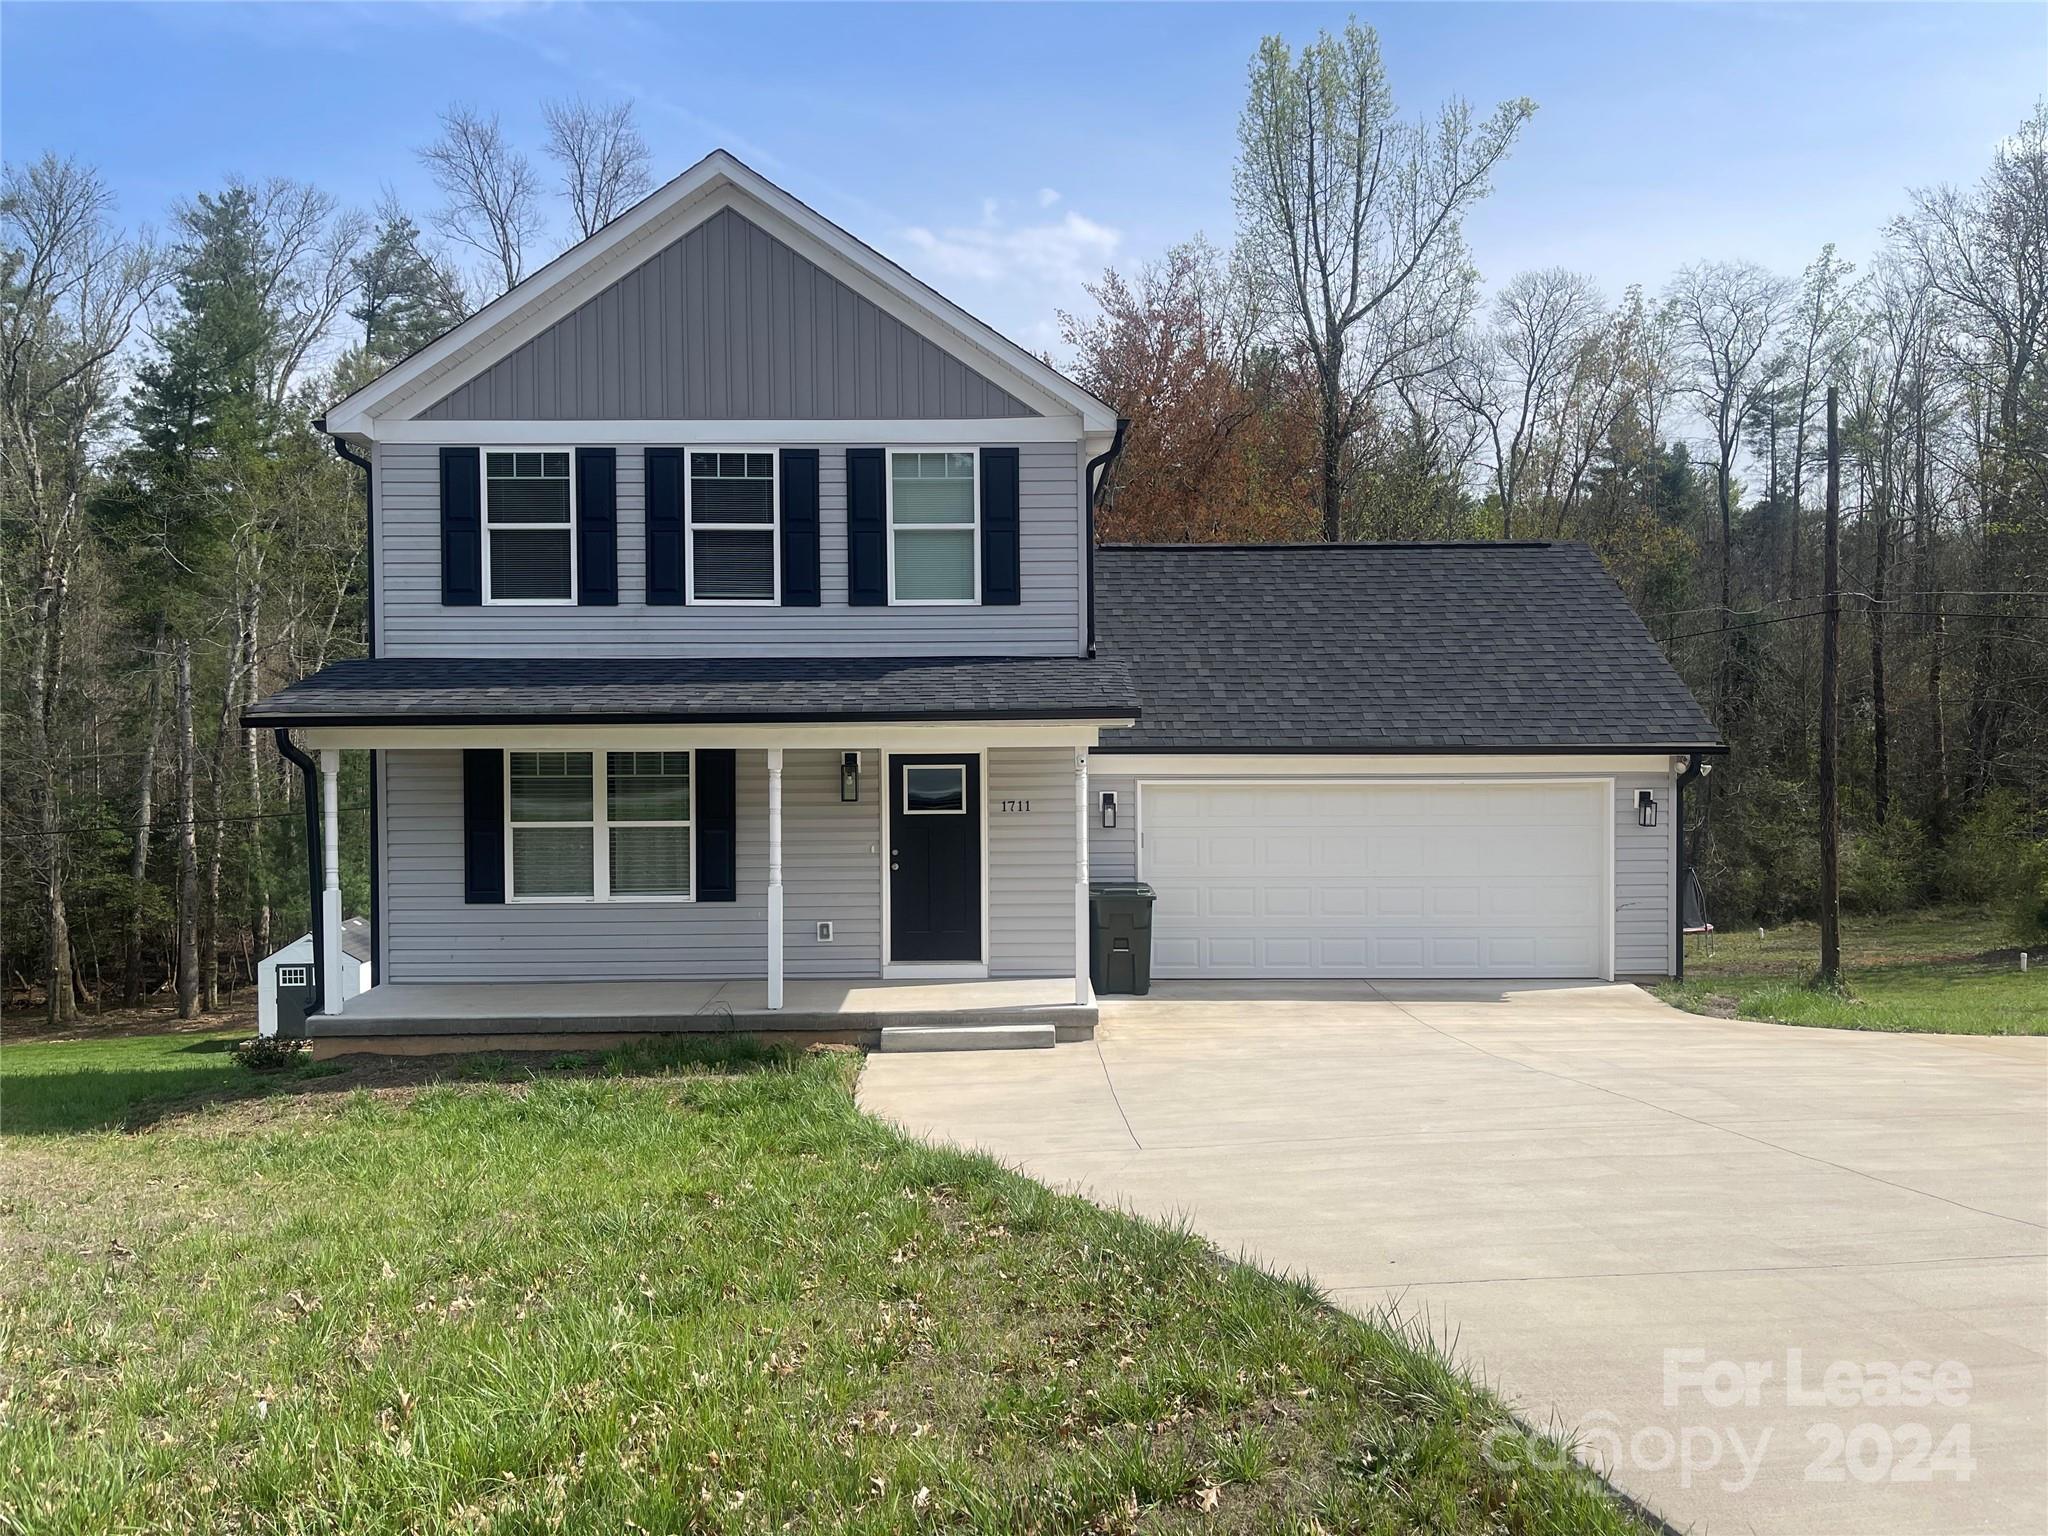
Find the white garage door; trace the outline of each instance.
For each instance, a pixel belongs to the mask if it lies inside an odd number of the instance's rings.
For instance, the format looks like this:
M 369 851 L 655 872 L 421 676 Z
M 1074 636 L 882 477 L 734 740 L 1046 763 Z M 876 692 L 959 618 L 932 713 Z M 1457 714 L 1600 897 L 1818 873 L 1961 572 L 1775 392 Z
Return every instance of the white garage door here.
M 1606 970 L 1609 808 L 1606 784 L 1382 784 L 1145 785 L 1142 791 L 1142 874 L 1155 888 L 1153 974 L 1160 977 L 1596 977 Z

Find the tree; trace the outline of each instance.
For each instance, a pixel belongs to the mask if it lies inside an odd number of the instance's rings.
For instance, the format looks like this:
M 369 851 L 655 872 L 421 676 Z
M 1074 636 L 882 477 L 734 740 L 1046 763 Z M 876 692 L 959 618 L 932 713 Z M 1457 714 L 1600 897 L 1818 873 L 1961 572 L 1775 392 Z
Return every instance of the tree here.
M 1063 337 L 1077 352 L 1076 377 L 1133 423 L 1098 520 L 1098 534 L 1108 540 L 1199 542 L 1218 539 L 1299 538 L 1307 530 L 1306 506 L 1277 441 L 1303 421 L 1295 381 L 1255 367 L 1251 359 L 1253 323 L 1244 289 L 1213 246 L 1197 236 L 1143 267 L 1133 280 L 1112 269 L 1088 288 L 1099 314 L 1087 323 L 1062 312 Z
M 10 665 L 10 711 L 18 728 L 11 780 L 25 779 L 30 806 L 26 849 L 45 907 L 45 998 L 49 1022 L 67 1022 L 76 1009 L 66 891 L 65 809 L 70 751 L 64 739 L 70 595 L 87 546 L 86 496 L 96 438 L 106 427 L 118 382 L 120 353 L 159 279 L 156 254 L 146 240 L 126 240 L 111 227 L 112 196 L 96 171 L 47 154 L 27 168 L 7 167 L 0 179 L 0 455 L 0 487 L 4 487 L 8 607 L 20 591 L 29 594 L 26 624 L 10 613 L 6 631 L 27 649 L 18 672 Z
M 1719 516 L 1719 628 L 1721 632 L 1714 693 L 1716 716 L 1725 718 L 1730 700 L 1730 647 L 1726 636 L 1733 611 L 1733 536 L 1734 462 L 1746 416 L 1771 380 L 1766 360 L 1790 296 L 1787 283 L 1749 261 L 1693 264 L 1681 270 L 1668 293 L 1689 392 L 1713 433 L 1716 450 L 1716 487 Z
M 561 167 L 564 194 L 569 200 L 580 238 L 589 237 L 646 194 L 653 187 L 648 146 L 635 125 L 631 100 L 598 106 L 578 97 L 544 104 L 543 111 L 548 133 L 546 151 Z
M 1496 297 L 1490 334 L 1472 341 L 1473 366 L 1466 396 L 1473 411 L 1484 420 L 1492 448 L 1492 477 L 1500 511 L 1501 537 L 1512 539 L 1522 502 L 1544 459 L 1558 460 L 1565 451 L 1564 407 L 1573 385 L 1591 360 L 1586 354 L 1602 321 L 1602 301 L 1592 280 L 1559 267 L 1517 274 Z
M 445 200 L 436 220 L 446 236 L 481 253 L 490 265 L 494 297 L 516 285 L 526 273 L 526 249 L 546 226 L 539 205 L 539 178 L 530 160 L 504 137 L 498 117 L 458 103 L 440 115 L 441 136 L 417 152 Z
M 1964 385 L 1987 403 L 1979 464 L 1979 572 L 1982 589 L 2001 594 L 2048 558 L 2048 384 L 2042 363 L 2048 350 L 2048 100 L 2043 100 L 2010 140 L 1998 146 L 1988 175 L 1970 192 L 1944 186 L 1914 191 L 1912 212 L 1891 225 L 1891 238 L 1939 296 L 1950 323 L 1943 350 Z M 2004 595 L 1989 598 L 1976 637 L 1968 732 L 1973 795 L 1981 795 L 1995 780 L 2017 697 L 2028 690 L 2029 665 L 2020 598 Z
M 379 208 L 374 236 L 353 262 L 355 299 L 347 314 L 364 328 L 362 341 L 337 367 L 336 388 L 345 393 L 354 390 L 461 322 L 470 313 L 460 273 L 450 264 L 425 249 L 418 226 L 393 197 L 387 196 Z
M 1771 370 L 1782 383 L 1783 403 L 1789 414 L 1793 440 L 1791 462 L 1791 504 L 1787 546 L 1787 592 L 1798 595 L 1804 479 L 1809 457 L 1810 435 L 1824 377 L 1833 371 L 1853 337 L 1856 321 L 1857 288 L 1851 283 L 1855 265 L 1839 258 L 1831 242 L 1803 272 L 1783 352 Z
M 1281 36 L 1265 37 L 1251 67 L 1248 98 L 1240 120 L 1235 188 L 1245 268 L 1278 339 L 1309 359 L 1318 396 L 1318 489 L 1325 539 L 1339 539 L 1345 482 L 1353 466 L 1350 450 L 1379 391 L 1450 364 L 1450 342 L 1462 329 L 1475 281 L 1462 241 L 1461 216 L 1488 192 L 1490 176 L 1535 108 L 1526 98 L 1505 103 L 1479 124 L 1464 101 L 1448 101 L 1432 123 L 1398 121 L 1374 32 L 1352 21 L 1337 38 L 1323 32 L 1296 57 Z

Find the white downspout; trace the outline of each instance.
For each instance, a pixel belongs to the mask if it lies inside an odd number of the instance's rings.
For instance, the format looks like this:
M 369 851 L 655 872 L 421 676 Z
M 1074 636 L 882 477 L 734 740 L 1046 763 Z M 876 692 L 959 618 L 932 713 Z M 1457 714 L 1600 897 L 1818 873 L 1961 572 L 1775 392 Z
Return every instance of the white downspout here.
M 784 970 L 783 846 L 782 832 L 783 748 L 770 748 L 767 752 L 768 788 L 768 938 L 767 1005 L 771 1012 L 783 1008 Z
M 1093 1001 L 1090 977 L 1089 822 L 1088 757 L 1083 749 L 1075 754 L 1075 780 L 1076 830 L 1074 914 L 1075 926 L 1075 1001 L 1077 1006 L 1087 1006 Z
M 324 888 L 319 920 L 322 932 L 322 1014 L 337 1015 L 342 1012 L 342 914 L 339 872 L 338 793 L 339 749 L 321 750 Z

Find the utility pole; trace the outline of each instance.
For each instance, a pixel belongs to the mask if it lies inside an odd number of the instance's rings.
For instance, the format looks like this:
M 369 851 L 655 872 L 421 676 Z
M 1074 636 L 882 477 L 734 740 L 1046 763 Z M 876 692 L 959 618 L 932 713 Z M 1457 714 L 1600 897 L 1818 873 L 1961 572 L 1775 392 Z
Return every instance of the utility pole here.
M 1819 737 L 1820 889 L 1820 983 L 1831 988 L 1840 983 L 1838 746 L 1839 630 L 1839 565 L 1840 465 L 1836 387 L 1829 385 L 1826 400 L 1826 493 L 1824 539 L 1824 582 Z

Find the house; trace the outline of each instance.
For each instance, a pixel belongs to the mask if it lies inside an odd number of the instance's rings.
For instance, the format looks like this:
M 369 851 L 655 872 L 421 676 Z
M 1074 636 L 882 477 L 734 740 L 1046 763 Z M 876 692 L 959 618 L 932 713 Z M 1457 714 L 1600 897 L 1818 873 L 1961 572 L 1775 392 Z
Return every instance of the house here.
M 368 469 L 372 652 L 289 686 L 246 712 L 319 782 L 323 924 L 337 931 L 336 776 L 340 750 L 372 751 L 375 987 L 357 999 L 326 988 L 316 1040 L 443 1029 L 545 1036 L 554 1020 L 626 1030 L 711 1012 L 812 1022 L 914 996 L 963 1009 L 1057 1007 L 1063 1027 L 1092 1021 L 1086 930 L 1090 875 L 1141 875 L 1158 889 L 1154 971 L 1162 977 L 1661 976 L 1676 970 L 1677 792 L 1721 742 L 1593 557 L 1578 546 L 1542 544 L 1095 550 L 1092 505 L 1122 433 L 1110 407 L 721 151 L 327 413 L 337 452 Z

